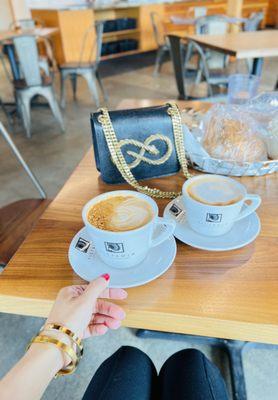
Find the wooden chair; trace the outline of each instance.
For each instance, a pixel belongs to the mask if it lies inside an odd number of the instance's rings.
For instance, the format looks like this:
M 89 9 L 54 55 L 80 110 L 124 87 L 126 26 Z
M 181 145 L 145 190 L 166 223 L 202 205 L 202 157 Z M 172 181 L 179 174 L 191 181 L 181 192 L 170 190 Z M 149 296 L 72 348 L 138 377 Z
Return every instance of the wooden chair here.
M 33 199 L 21 200 L 6 206 L 0 209 L 0 269 L 3 269 L 25 238 L 50 202 L 50 200 L 46 199 L 46 194 L 38 181 L 28 166 L 2 123 L 0 121 L 0 133 L 7 143 L 26 172 L 39 193 L 41 198 L 39 199 Z
M 103 23 L 98 22 L 86 30 L 82 42 L 80 54 L 78 62 L 66 63 L 59 66 L 61 83 L 61 107 L 65 109 L 65 81 L 69 76 L 71 80 L 74 98 L 76 100 L 77 80 L 78 76 L 83 77 L 86 81 L 89 89 L 97 107 L 99 107 L 99 99 L 96 82 L 98 81 L 99 86 L 102 92 L 105 101 L 107 100 L 107 96 L 104 90 L 101 80 L 98 68 L 100 63 L 102 43 Z M 93 30 L 96 30 L 96 39 L 93 43 L 91 48 L 89 60 L 85 61 L 83 59 L 86 46 L 90 40 L 90 37 Z

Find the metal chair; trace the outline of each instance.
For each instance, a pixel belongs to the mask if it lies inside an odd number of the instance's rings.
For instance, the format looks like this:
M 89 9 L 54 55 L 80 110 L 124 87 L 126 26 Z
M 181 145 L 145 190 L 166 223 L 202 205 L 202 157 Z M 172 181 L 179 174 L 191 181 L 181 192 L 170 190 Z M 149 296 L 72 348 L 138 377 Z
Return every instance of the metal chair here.
M 229 28 L 229 22 L 226 16 L 220 15 L 211 15 L 209 16 L 201 17 L 196 20 L 196 34 L 220 35 L 228 32 Z M 228 57 L 222 53 L 210 50 L 206 50 L 205 52 L 209 68 L 224 68 L 228 63 Z
M 228 30 L 229 25 L 227 21 L 226 16 L 222 15 L 211 15 L 207 16 L 201 17 L 196 20 L 196 34 L 211 34 L 209 35 L 216 34 L 214 35 L 221 34 L 225 34 Z
M 33 29 L 36 27 L 42 27 L 44 26 L 44 22 L 38 19 L 19 19 L 12 22 L 9 27 L 12 30 L 16 29 L 20 29 L 24 30 Z
M 32 97 L 39 95 L 45 98 L 49 104 L 53 114 L 60 126 L 62 131 L 64 131 L 64 125 L 62 116 L 55 96 L 52 77 L 41 73 L 39 62 L 39 58 L 36 40 L 35 36 L 22 35 L 17 37 L 12 38 L 14 47 L 16 52 L 23 78 L 14 81 L 13 83 L 15 91 L 17 105 L 23 120 L 24 127 L 28 138 L 31 138 L 31 124 L 30 105 Z
M 41 28 L 44 27 L 44 22 L 38 19 L 19 19 L 12 22 L 9 27 L 12 30 L 22 29 L 22 32 L 30 30 L 37 28 Z M 50 75 L 50 72 L 48 62 L 49 61 L 48 54 L 49 50 L 47 49 L 51 46 L 49 40 L 46 38 L 40 38 L 43 43 L 46 51 L 47 57 L 41 56 L 39 56 L 39 63 L 40 67 L 44 70 L 46 74 Z
M 41 197 L 41 198 L 45 199 L 46 198 L 46 194 L 44 190 L 30 169 L 20 153 L 9 134 L 5 128 L 2 122 L 0 120 L 0 132 L 2 136 L 7 143 L 27 174 L 38 191 Z
M 216 69 L 212 70 L 209 67 L 207 58 L 206 54 L 203 49 L 199 44 L 194 41 L 189 41 L 188 47 L 198 54 L 198 70 L 200 81 L 204 78 L 207 83 L 209 96 L 214 96 L 213 87 L 215 85 L 227 85 L 229 75 L 228 71 L 226 72 L 224 68 L 217 70 Z M 185 68 L 185 74 L 186 72 L 186 66 Z
M 166 37 L 163 23 L 161 17 L 158 13 L 154 12 L 153 11 L 150 15 L 153 29 L 154 36 L 158 50 L 157 51 L 156 59 L 155 64 L 154 75 L 158 75 L 161 69 L 163 62 L 165 58 L 165 55 L 170 53 L 170 47 Z
M 205 54 L 200 46 L 194 41 L 190 41 L 187 47 L 184 42 L 179 36 L 173 35 L 168 36 L 171 52 L 171 57 L 173 65 L 177 87 L 179 95 L 178 98 L 184 100 L 192 99 L 192 96 L 188 95 L 185 84 L 186 66 L 187 64 L 188 54 L 191 50 L 198 54 L 199 59 L 199 63 L 198 67 L 200 71 L 200 78 L 204 77 L 208 84 L 209 97 L 214 95 L 212 86 L 216 84 L 227 83 L 228 76 L 222 73 L 217 76 L 210 71 L 207 64 L 207 60 Z M 219 100 L 218 96 L 215 100 Z
M 264 17 L 264 13 L 262 12 L 255 12 L 251 14 L 250 17 L 245 20 L 243 26 L 243 30 L 246 31 L 256 31 L 259 29 L 261 21 L 262 21 Z
M 102 92 L 105 101 L 107 101 L 107 96 L 104 90 L 101 80 L 98 68 L 100 63 L 102 42 L 103 27 L 103 23 L 98 22 L 86 30 L 82 42 L 79 60 L 79 62 L 73 63 L 66 63 L 59 66 L 61 83 L 61 106 L 65 108 L 65 80 L 70 76 L 72 85 L 74 99 L 76 99 L 77 81 L 77 76 L 82 76 L 86 81 L 89 89 L 98 108 L 99 106 L 99 99 L 96 82 L 98 81 L 99 86 Z M 96 32 L 96 40 L 93 42 L 88 61 L 83 61 L 83 58 L 86 46 L 93 30 Z

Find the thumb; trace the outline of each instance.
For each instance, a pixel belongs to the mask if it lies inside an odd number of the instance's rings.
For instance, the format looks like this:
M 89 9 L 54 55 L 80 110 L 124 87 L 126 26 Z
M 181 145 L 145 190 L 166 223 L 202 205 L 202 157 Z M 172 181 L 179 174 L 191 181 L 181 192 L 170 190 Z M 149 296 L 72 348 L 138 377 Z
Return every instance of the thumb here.
M 104 274 L 102 275 L 96 279 L 90 282 L 83 294 L 84 294 L 84 296 L 89 298 L 92 299 L 97 299 L 101 294 L 107 287 L 109 282 L 110 277 L 109 274 Z

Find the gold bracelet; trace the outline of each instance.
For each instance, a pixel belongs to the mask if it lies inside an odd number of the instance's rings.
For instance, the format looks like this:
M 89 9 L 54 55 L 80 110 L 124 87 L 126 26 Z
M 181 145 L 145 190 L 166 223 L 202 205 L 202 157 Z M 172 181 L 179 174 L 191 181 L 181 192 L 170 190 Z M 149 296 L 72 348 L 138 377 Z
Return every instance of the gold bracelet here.
M 27 348 L 27 350 L 28 350 L 32 343 L 50 343 L 54 345 L 65 353 L 70 357 L 71 361 L 71 362 L 67 367 L 62 369 L 56 373 L 55 377 L 59 376 L 60 375 L 65 375 L 70 374 L 74 372 L 79 362 L 79 359 L 76 354 L 72 347 L 69 346 L 62 342 L 51 337 L 41 335 L 37 335 L 39 336 L 34 337 L 31 341 Z
M 80 338 L 73 332 L 68 328 L 59 324 L 55 323 L 51 323 L 44 325 L 40 330 L 40 332 L 47 330 L 57 330 L 64 333 L 64 334 L 68 335 L 77 346 L 79 350 L 79 357 L 82 357 L 83 355 L 83 346 L 81 338 Z

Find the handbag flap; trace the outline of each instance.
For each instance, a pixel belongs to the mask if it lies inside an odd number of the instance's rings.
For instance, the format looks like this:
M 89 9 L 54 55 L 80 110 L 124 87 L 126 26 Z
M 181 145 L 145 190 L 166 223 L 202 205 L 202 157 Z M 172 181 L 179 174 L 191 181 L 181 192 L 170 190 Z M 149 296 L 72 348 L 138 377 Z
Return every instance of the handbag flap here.
M 123 155 L 131 170 L 136 179 L 139 180 L 173 174 L 179 171 L 180 167 L 177 159 L 172 122 L 171 118 L 167 111 L 169 107 L 168 105 L 137 109 L 123 110 L 108 112 Z M 112 160 L 106 141 L 102 126 L 98 119 L 102 112 L 91 113 L 91 122 L 94 150 L 97 169 L 101 172 L 102 179 L 108 183 L 118 183 L 125 182 Z

